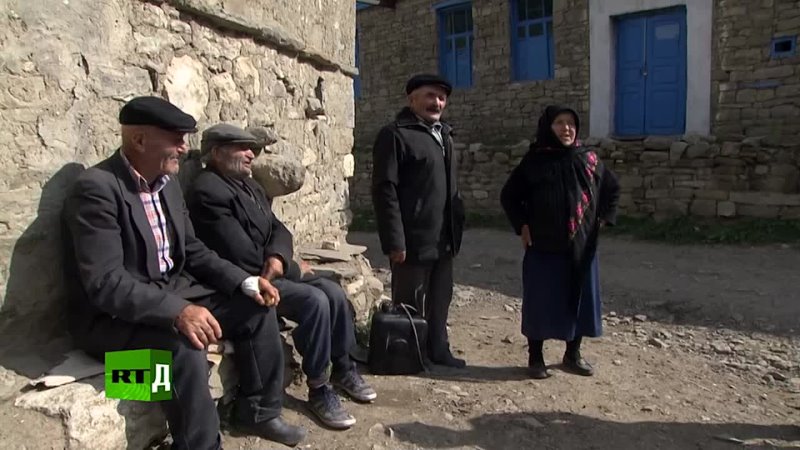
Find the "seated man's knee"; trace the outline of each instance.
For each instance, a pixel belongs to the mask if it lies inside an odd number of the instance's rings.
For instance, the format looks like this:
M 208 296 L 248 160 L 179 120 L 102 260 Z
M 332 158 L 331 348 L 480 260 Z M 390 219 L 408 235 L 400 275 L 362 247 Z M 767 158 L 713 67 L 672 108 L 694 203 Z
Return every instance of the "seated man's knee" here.
M 206 352 L 195 347 L 184 334 L 174 333 L 166 330 L 153 328 L 141 328 L 133 338 L 132 343 L 127 349 L 131 350 L 142 349 L 164 350 L 170 352 L 172 357 L 173 365 L 180 368 L 181 373 L 191 373 L 195 371 L 202 376 L 206 376 L 208 368 L 207 364 Z
M 184 368 L 181 370 L 197 370 L 204 375 L 207 373 L 208 365 L 206 351 L 198 349 L 190 342 L 188 338 L 181 334 L 176 340 L 177 342 L 172 349 L 173 364 L 179 364 Z
M 307 305 L 306 305 L 308 312 L 314 315 L 321 315 L 328 316 L 330 310 L 329 299 L 325 292 L 315 287 L 310 288 L 308 297 L 306 300 Z
M 329 304 L 333 305 L 333 307 L 337 309 L 349 306 L 349 301 L 343 288 L 338 283 L 331 280 L 324 279 L 321 280 L 318 288 L 324 292 L 328 300 Z

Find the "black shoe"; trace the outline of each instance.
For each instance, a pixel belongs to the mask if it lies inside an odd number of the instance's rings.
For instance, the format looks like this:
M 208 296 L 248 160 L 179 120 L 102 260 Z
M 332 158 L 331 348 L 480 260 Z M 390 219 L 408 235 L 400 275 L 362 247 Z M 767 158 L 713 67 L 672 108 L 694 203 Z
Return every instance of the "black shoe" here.
M 585 376 L 592 376 L 594 372 L 593 368 L 590 363 L 589 363 L 578 354 L 577 356 L 570 356 L 565 354 L 563 358 L 562 362 L 564 366 L 568 371 L 578 375 Z
M 347 429 L 356 423 L 356 419 L 348 413 L 343 407 L 337 394 L 330 385 L 326 384 L 318 388 L 309 390 L 309 398 L 308 402 L 309 408 L 319 419 L 325 425 L 331 428 L 338 429 Z
M 280 443 L 288 446 L 293 447 L 300 443 L 306 436 L 307 432 L 303 427 L 291 425 L 285 422 L 280 416 L 266 421 L 248 425 L 237 425 L 236 428 L 246 433 L 260 437 L 264 439 Z
M 550 377 L 553 375 L 549 370 L 548 371 L 544 362 L 534 362 L 528 366 L 527 370 L 530 377 L 534 379 L 545 379 Z
M 447 352 L 443 354 L 438 357 L 431 357 L 430 359 L 432 363 L 439 365 L 460 369 L 466 368 L 466 360 L 454 357 L 448 350 Z
M 334 386 L 341 389 L 353 399 L 359 402 L 365 403 L 372 402 L 377 396 L 375 390 L 371 387 L 367 383 L 354 367 L 340 375 L 335 373 L 331 376 L 331 381 Z

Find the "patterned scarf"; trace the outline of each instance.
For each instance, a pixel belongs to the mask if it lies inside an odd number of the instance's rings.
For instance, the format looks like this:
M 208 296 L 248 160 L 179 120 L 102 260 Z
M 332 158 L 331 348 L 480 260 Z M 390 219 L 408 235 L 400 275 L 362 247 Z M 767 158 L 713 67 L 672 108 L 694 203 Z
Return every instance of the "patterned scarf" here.
M 552 125 L 558 115 L 567 112 L 574 116 L 577 134 L 580 128 L 578 115 L 573 109 L 557 105 L 552 105 L 547 107 L 539 120 L 536 140 L 531 146 L 532 156 L 536 159 L 548 160 L 558 165 L 559 174 L 564 184 L 564 200 L 570 213 L 567 223 L 567 232 L 569 237 L 574 271 L 576 277 L 574 286 L 577 290 L 576 297 L 580 298 L 580 290 L 595 254 L 599 227 L 597 221 L 599 189 L 598 157 L 595 152 L 583 147 L 578 139 L 570 146 L 565 146 L 552 130 Z

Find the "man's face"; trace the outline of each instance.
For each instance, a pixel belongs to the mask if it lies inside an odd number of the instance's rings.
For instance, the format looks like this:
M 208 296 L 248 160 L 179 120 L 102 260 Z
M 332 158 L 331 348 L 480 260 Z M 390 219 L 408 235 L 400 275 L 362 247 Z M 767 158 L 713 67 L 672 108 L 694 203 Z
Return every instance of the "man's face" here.
M 410 110 L 427 122 L 433 123 L 439 121 L 447 103 L 447 93 L 443 87 L 432 85 L 426 85 L 412 91 L 408 96 Z
M 217 168 L 228 176 L 241 178 L 250 176 L 252 173 L 252 163 L 256 156 L 255 152 L 250 148 L 252 144 L 246 143 L 233 143 L 231 144 L 224 144 L 214 148 L 212 158 Z
M 182 156 L 186 154 L 188 150 L 188 146 L 185 139 L 187 133 L 181 132 L 169 131 L 150 126 L 146 129 L 140 141 L 142 150 L 142 162 L 147 168 L 147 172 L 160 175 L 174 175 L 178 173 L 180 166 L 180 160 Z

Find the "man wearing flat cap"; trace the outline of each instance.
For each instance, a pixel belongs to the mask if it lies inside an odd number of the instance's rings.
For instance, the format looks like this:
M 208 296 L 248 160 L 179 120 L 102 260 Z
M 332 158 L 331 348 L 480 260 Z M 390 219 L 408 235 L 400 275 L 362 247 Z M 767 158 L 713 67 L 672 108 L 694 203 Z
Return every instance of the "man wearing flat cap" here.
M 187 152 L 186 134 L 196 132 L 196 120 L 165 100 L 155 97 L 138 97 L 127 103 L 120 111 L 122 146 L 109 158 L 82 173 L 67 198 L 64 213 L 66 255 L 75 259 L 66 264 L 73 291 L 68 308 L 70 330 L 77 346 L 102 361 L 105 352 L 138 349 L 160 349 L 172 352 L 172 400 L 162 402 L 176 449 L 221 449 L 218 415 L 208 387 L 207 346 L 223 338 L 233 342 L 241 386 L 234 406 L 235 422 L 243 431 L 293 446 L 304 438 L 306 431 L 281 420 L 283 363 L 274 305 L 281 299 L 277 290 L 266 278 L 253 276 L 213 253 L 196 237 L 178 183 L 172 178 L 178 173 L 181 156 Z
M 198 236 L 213 250 L 250 274 L 261 276 L 271 281 L 280 293 L 281 301 L 277 313 L 299 324 L 293 331 L 294 342 L 301 355 L 309 389 L 309 408 L 325 425 L 337 429 L 347 429 L 356 421 L 343 407 L 338 396 L 332 388 L 331 381 L 356 401 L 369 402 L 376 398 L 376 393 L 361 377 L 349 356 L 349 350 L 356 343 L 351 311 L 345 292 L 336 282 L 308 273 L 293 260 L 292 234 L 271 211 L 271 203 L 261 186 L 251 178 L 251 165 L 259 150 L 259 140 L 247 131 L 230 124 L 218 124 L 204 131 L 201 148 L 207 166 L 194 180 L 187 196 L 189 211 Z
M 428 356 L 432 363 L 463 369 L 465 361 L 452 355 L 448 338 L 447 319 L 453 291 L 453 259 L 460 249 L 464 217 L 464 211 L 457 185 L 457 166 L 453 151 L 452 128 L 440 119 L 452 89 L 448 81 L 436 75 L 420 74 L 411 78 L 406 85 L 408 106 L 401 110 L 394 121 L 382 128 L 377 137 L 373 149 L 372 197 L 382 249 L 389 257 L 392 271 L 392 295 L 394 303 L 405 303 L 416 307 L 428 322 Z

